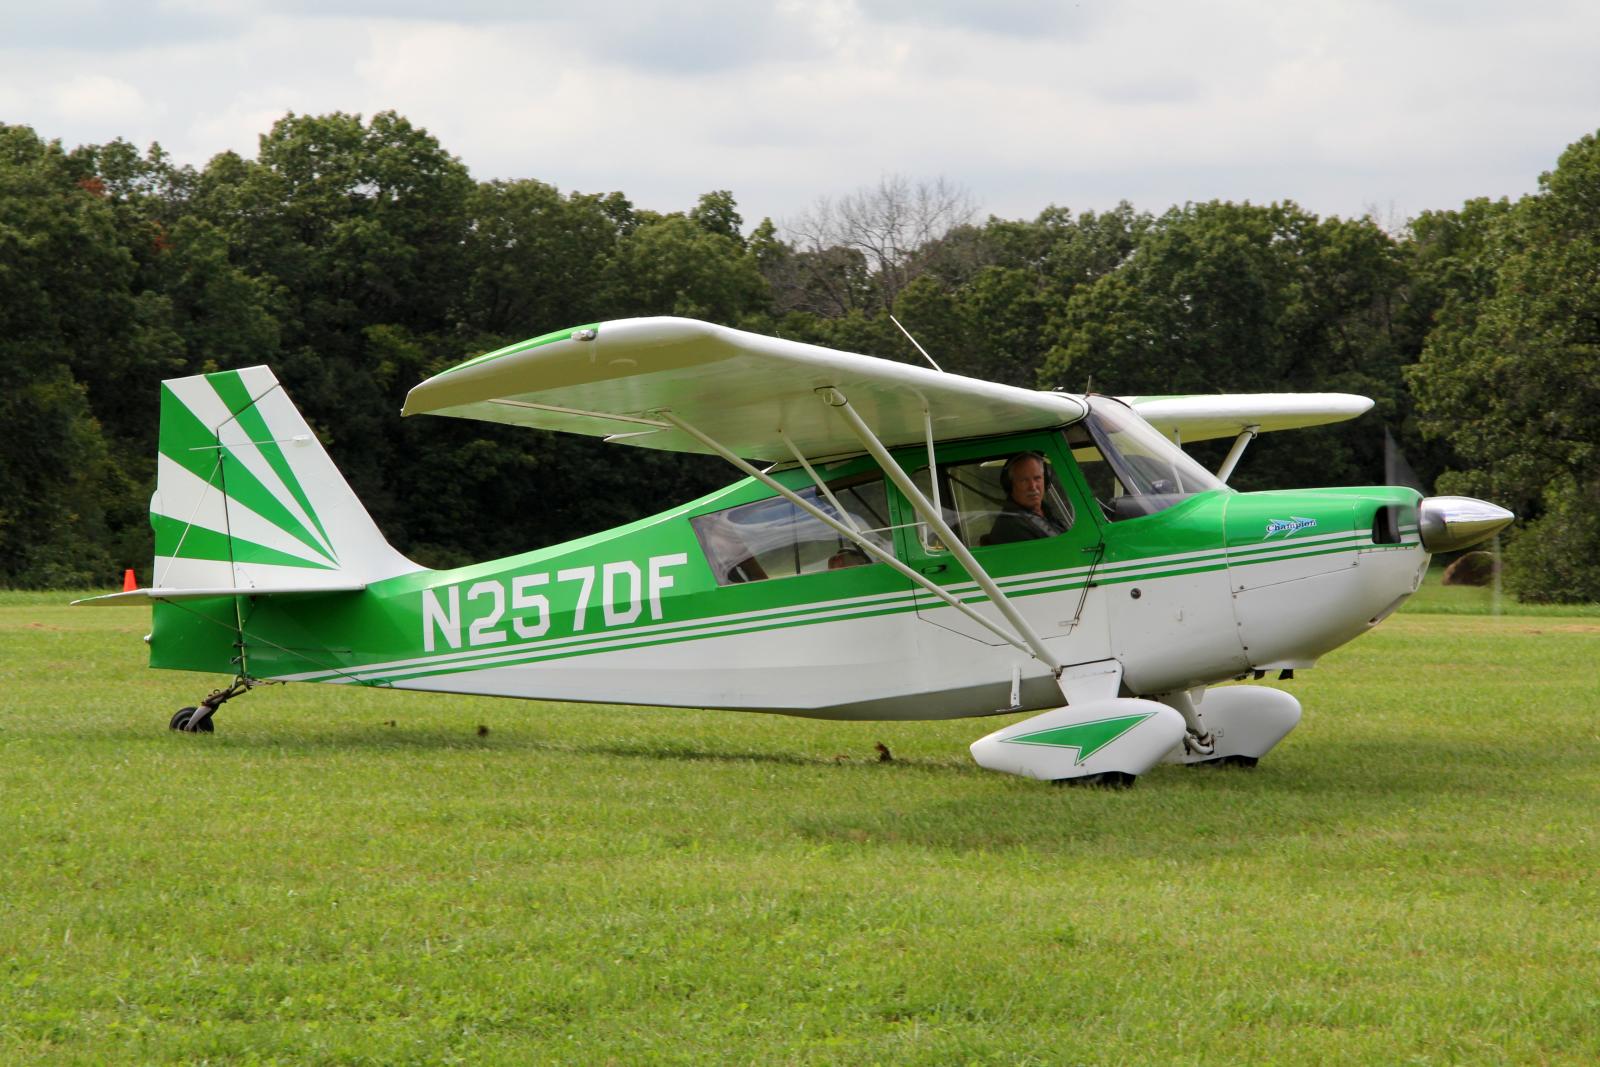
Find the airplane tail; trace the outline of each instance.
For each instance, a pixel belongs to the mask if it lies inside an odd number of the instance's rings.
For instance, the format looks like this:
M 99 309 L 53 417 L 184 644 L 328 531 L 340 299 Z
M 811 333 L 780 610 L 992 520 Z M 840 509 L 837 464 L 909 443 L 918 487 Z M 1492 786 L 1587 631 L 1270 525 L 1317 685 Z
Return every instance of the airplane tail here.
M 152 587 L 95 600 L 147 598 L 172 600 L 216 596 L 358 590 L 376 580 L 423 569 L 390 546 L 270 370 L 261 366 L 170 380 L 162 383 L 157 484 L 149 512 L 156 540 Z

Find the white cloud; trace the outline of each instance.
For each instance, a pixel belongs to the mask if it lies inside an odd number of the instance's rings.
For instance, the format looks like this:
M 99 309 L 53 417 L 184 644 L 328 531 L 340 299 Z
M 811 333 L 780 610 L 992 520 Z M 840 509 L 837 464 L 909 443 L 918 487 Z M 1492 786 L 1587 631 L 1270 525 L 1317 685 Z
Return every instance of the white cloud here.
M 106 123 L 137 121 L 148 112 L 149 106 L 138 88 L 124 80 L 100 74 L 75 76 L 48 89 L 48 94 L 54 113 L 68 123 L 84 121 Z
M 32 51 L 47 49 L 79 54 L 124 52 L 132 48 L 225 37 L 240 32 L 245 24 L 236 5 L 208 0 L 166 0 L 150 3 L 138 3 L 125 0 L 52 0 L 46 3 L 20 3 L 7 5 L 4 17 L 5 38 Z
M 1142 0 L 1113 5 L 887 0 L 790 0 L 762 6 L 728 0 L 662 5 L 600 0 L 578 5 L 481 0 L 448 6 L 423 0 L 250 0 L 119 5 L 89 0 L 74 10 L 98 27 L 72 36 L 60 16 L 28 15 L 0 43 L 0 102 L 7 116 L 64 141 L 158 140 L 180 159 L 200 164 L 223 148 L 253 154 L 257 137 L 282 113 L 396 110 L 432 132 L 479 177 L 532 177 L 587 191 L 621 190 L 645 207 L 680 210 L 710 188 L 732 188 L 747 219 L 787 215 L 893 172 L 951 178 L 998 214 L 1031 216 L 1050 203 L 1104 209 L 1124 197 L 1151 211 L 1198 198 L 1294 199 L 1316 212 L 1348 214 L 1391 203 L 1400 214 L 1530 190 L 1567 143 L 1594 129 L 1600 109 L 1600 67 L 1590 55 L 1600 11 L 1578 3 L 1358 2 L 1315 8 L 1247 0 L 1200 5 Z

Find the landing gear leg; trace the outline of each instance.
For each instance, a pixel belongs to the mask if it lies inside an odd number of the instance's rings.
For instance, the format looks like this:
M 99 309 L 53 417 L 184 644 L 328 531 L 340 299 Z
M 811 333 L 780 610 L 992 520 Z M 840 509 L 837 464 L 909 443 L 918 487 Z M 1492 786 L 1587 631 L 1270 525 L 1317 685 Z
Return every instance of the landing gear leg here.
M 241 675 L 229 686 L 212 692 L 196 706 L 181 708 L 174 714 L 169 723 L 169 729 L 184 732 L 214 732 L 213 716 L 221 704 L 249 690 L 255 684 L 253 680 Z
M 1216 741 L 1215 735 L 1203 726 L 1189 691 L 1181 690 L 1159 695 L 1158 700 L 1179 712 L 1185 723 L 1186 731 L 1183 740 L 1184 753 L 1188 756 L 1209 757 L 1215 753 Z
M 1297 725 L 1301 716 L 1300 704 L 1293 696 L 1280 690 L 1267 687 L 1242 685 L 1216 688 L 1204 694 L 1204 711 L 1196 713 L 1192 723 L 1185 705 L 1192 709 L 1194 701 L 1189 693 L 1182 694 L 1183 700 L 1172 700 L 1173 694 L 1165 694 L 1159 699 L 1179 712 L 1186 722 L 1187 731 L 1182 740 L 1166 756 L 1166 761 L 1191 765 L 1251 767 Z M 1203 733 L 1195 734 L 1195 723 L 1203 724 Z

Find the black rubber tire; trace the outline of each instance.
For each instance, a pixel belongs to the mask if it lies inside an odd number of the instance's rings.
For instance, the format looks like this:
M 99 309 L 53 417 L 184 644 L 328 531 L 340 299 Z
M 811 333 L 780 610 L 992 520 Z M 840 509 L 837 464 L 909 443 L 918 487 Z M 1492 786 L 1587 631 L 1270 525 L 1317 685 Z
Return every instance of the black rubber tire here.
M 1090 787 L 1112 789 L 1129 789 L 1137 782 L 1137 776 L 1126 772 L 1108 771 L 1096 774 L 1073 778 L 1054 780 L 1054 784 L 1082 787 Z
M 1255 768 L 1258 763 L 1258 757 L 1239 755 L 1230 755 L 1191 763 L 1187 766 L 1215 769 L 1231 767 L 1246 768 Z
M 193 707 L 180 708 L 172 717 L 169 723 L 169 730 L 187 732 L 187 728 L 197 709 Z M 212 733 L 215 728 L 213 719 L 209 716 L 200 723 L 197 732 Z

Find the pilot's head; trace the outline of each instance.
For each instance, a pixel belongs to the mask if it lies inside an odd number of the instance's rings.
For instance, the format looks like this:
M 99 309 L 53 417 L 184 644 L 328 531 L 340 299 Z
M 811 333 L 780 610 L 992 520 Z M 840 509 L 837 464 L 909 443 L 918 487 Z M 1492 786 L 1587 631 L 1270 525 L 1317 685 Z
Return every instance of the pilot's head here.
M 1001 470 L 1001 482 L 1011 501 L 1020 507 L 1041 515 L 1045 484 L 1045 466 L 1042 457 L 1032 452 L 1023 452 L 1012 457 Z

